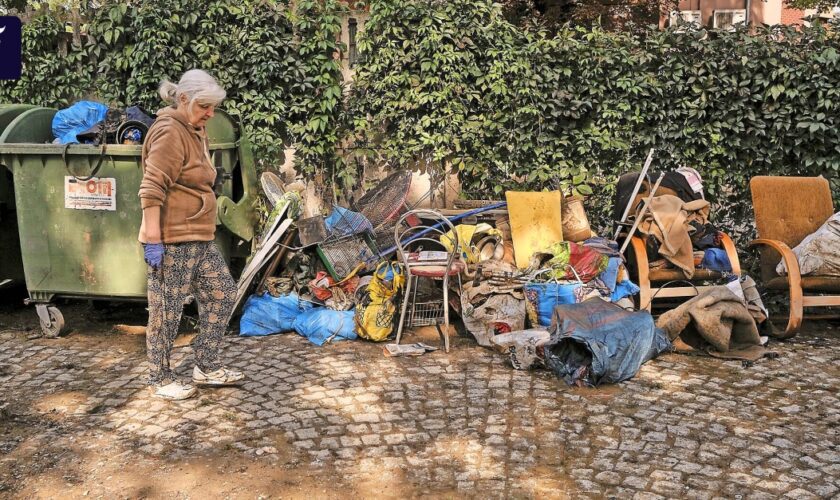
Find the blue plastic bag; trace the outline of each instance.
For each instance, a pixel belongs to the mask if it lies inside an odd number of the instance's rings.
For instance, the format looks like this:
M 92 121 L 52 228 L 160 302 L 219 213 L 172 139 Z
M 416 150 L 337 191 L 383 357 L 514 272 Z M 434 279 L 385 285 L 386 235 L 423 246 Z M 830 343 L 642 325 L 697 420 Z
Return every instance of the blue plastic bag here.
M 555 306 L 562 304 L 572 304 L 576 302 L 574 291 L 581 286 L 579 283 L 565 284 L 553 283 L 536 283 L 523 286 L 526 302 L 526 310 L 532 327 L 541 326 L 549 326 Z
M 243 314 L 240 321 L 240 336 L 262 336 L 294 330 L 294 321 L 299 315 L 314 308 L 310 302 L 300 300 L 297 294 L 293 293 L 275 298 L 269 294 L 259 295 L 252 295 L 246 302 L 243 309 Z
M 330 236 L 346 236 L 360 233 L 366 231 L 372 231 L 373 227 L 369 220 L 363 215 L 344 208 L 339 206 L 334 206 L 333 211 L 324 221 L 327 231 Z
M 615 289 L 617 282 L 619 267 L 623 260 L 619 257 L 611 257 L 606 268 L 599 277 L 612 293 Z
M 107 105 L 92 101 L 79 101 L 71 106 L 56 113 L 52 121 L 52 130 L 53 134 L 58 140 L 60 144 L 69 144 L 78 143 L 77 134 L 86 131 L 101 121 L 105 120 L 108 109 Z
M 616 302 L 626 297 L 630 297 L 639 293 L 640 289 L 637 285 L 628 279 L 625 280 L 616 284 L 615 288 L 612 293 L 610 299 L 611 302 Z
M 326 308 L 318 307 L 306 311 L 298 315 L 294 320 L 293 327 L 295 331 L 315 344 L 320 346 L 327 342 L 332 342 L 340 340 L 353 340 L 357 338 L 354 328 L 354 311 L 337 311 Z

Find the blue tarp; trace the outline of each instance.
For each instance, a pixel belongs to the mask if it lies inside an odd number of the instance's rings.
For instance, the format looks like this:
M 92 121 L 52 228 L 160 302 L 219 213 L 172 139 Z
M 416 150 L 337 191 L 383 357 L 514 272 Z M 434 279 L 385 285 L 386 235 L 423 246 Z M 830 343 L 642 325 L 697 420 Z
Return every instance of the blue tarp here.
M 84 132 L 105 119 L 108 109 L 107 105 L 92 101 L 80 101 L 67 108 L 58 111 L 55 115 L 52 121 L 52 131 L 54 136 L 58 139 L 60 144 L 69 144 L 78 143 L 77 134 Z
M 629 312 L 614 304 L 595 298 L 578 304 L 560 305 L 555 308 L 552 320 L 553 330 L 549 341 L 545 346 L 545 365 L 571 385 L 582 385 L 595 386 L 605 383 L 615 383 L 633 378 L 642 364 L 663 352 L 671 349 L 671 344 L 664 332 L 654 326 L 654 320 L 648 311 Z
M 295 318 L 293 326 L 294 330 L 308 339 L 315 344 L 320 346 L 328 341 L 332 342 L 342 340 L 353 340 L 357 338 L 354 328 L 354 311 L 337 311 L 326 308 L 320 307 L 303 312 Z
M 318 307 L 293 293 L 275 298 L 269 294 L 251 296 L 245 303 L 240 324 L 240 336 L 262 336 L 291 331 L 295 331 L 317 345 L 322 345 L 328 341 L 334 341 L 357 338 L 354 328 L 354 311 L 336 311 L 323 307 Z
M 300 300 L 298 296 L 294 293 L 274 298 L 271 294 L 258 295 L 252 295 L 246 302 L 243 308 L 243 314 L 240 321 L 240 336 L 261 336 L 291 331 L 293 330 L 295 318 L 302 313 L 314 308 L 312 303 Z

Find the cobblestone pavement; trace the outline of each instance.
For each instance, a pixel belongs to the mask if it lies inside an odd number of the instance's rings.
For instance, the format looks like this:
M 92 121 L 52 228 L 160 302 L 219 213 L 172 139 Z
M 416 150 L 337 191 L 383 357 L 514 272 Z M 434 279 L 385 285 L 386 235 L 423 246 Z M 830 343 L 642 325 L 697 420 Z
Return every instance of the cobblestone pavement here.
M 285 459 L 291 466 L 323 471 L 340 484 L 364 477 L 386 484 L 395 481 L 412 492 L 496 496 L 614 496 L 622 498 L 658 498 L 662 497 L 827 498 L 840 496 L 840 336 L 835 325 L 824 324 L 790 342 L 773 344 L 780 357 L 745 366 L 740 362 L 668 354 L 645 365 L 634 381 L 595 390 L 571 389 L 546 371 L 516 372 L 498 354 L 460 338 L 449 355 L 438 352 L 415 358 L 385 358 L 379 346 L 362 342 L 347 342 L 320 348 L 293 334 L 254 339 L 227 338 L 225 361 L 250 375 L 245 387 L 204 391 L 198 399 L 172 403 L 151 399 L 143 386 L 145 368 L 142 348 L 86 346 L 70 339 L 27 341 L 23 332 L 0 333 L 0 378 L 6 398 L 43 415 L 62 411 L 61 426 L 74 429 L 73 440 L 106 438 L 152 457 L 175 459 L 227 450 L 246 462 Z M 177 371 L 186 377 L 193 365 L 189 347 L 176 349 Z M 2 442 L 4 454 L 15 450 L 15 440 Z

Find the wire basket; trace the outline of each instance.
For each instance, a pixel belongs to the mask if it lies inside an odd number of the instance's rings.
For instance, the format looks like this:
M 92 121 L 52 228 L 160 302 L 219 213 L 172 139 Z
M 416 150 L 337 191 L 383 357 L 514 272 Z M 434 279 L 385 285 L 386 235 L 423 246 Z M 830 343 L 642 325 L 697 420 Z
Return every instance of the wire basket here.
M 406 326 L 410 327 L 427 326 L 441 324 L 444 320 L 444 305 L 441 299 L 436 301 L 428 301 L 415 303 L 411 309 Z
M 393 173 L 380 182 L 376 187 L 369 191 L 355 203 L 355 209 L 367 218 L 373 226 L 375 231 L 386 222 L 396 220 L 407 210 L 406 199 L 410 190 L 412 175 L 410 170 Z
M 363 233 L 328 240 L 317 244 L 316 252 L 324 263 L 327 270 L 334 279 L 338 280 L 345 279 L 358 265 L 363 264 L 362 271 L 370 270 L 371 263 L 375 261 L 374 253 L 368 236 Z

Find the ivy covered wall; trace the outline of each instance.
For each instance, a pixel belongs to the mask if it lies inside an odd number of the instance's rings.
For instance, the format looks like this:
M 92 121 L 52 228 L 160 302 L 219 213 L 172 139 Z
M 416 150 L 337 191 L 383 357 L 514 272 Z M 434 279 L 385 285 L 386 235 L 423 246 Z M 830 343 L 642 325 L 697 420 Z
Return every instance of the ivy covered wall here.
M 298 171 L 311 176 L 333 164 L 333 145 L 338 141 L 334 131 L 342 94 L 340 65 L 332 56 L 341 46 L 336 40 L 344 5 L 336 0 L 300 0 L 292 7 L 285 2 L 272 0 L 149 0 L 135 3 L 111 2 L 89 12 L 87 35 L 78 44 L 68 40 L 60 14 L 45 9 L 33 15 L 23 28 L 24 76 L 16 82 L 0 81 L 0 102 L 22 102 L 59 108 L 86 97 L 117 106 L 140 104 L 152 112 L 163 106 L 156 89 L 163 78 L 177 80 L 184 71 L 195 67 L 210 71 L 229 93 L 222 109 L 241 116 L 259 158 L 267 165 L 277 165 L 285 145 L 295 144 Z
M 343 48 L 337 40 L 345 7 L 336 0 L 300 0 L 293 6 L 273 0 L 148 0 L 129 7 L 123 2 L 107 4 L 90 14 L 88 36 L 60 54 L 63 26 L 47 13 L 34 17 L 24 27 L 25 72 L 19 82 L 0 82 L 0 101 L 62 106 L 86 96 L 119 105 L 139 103 L 152 110 L 162 105 L 155 91 L 161 77 L 175 78 L 194 65 L 212 71 L 230 93 L 224 109 L 241 114 L 264 165 L 275 166 L 285 145 L 295 145 L 298 172 L 321 179 L 337 192 L 360 183 L 362 158 L 369 164 L 457 170 L 468 197 L 499 198 L 506 189 L 561 189 L 589 195 L 590 216 L 604 229 L 616 176 L 641 167 L 649 147 L 658 149 L 654 169 L 693 166 L 704 176 L 708 193 L 715 202 L 718 221 L 744 238 L 750 236 L 752 215 L 746 183 L 759 174 L 823 175 L 831 179 L 836 200 L 840 189 L 840 37 L 836 27 L 784 28 L 732 32 L 635 30 L 628 33 L 566 27 L 555 34 L 509 24 L 498 5 L 488 0 L 371 0 L 365 30 L 359 33 L 359 57 L 352 89 L 343 88 L 337 51 Z
M 499 6 L 486 0 L 451 2 L 416 0 L 373 0 L 361 47 L 365 63 L 358 70 L 349 104 L 354 122 L 350 131 L 360 144 L 375 144 L 385 150 L 376 152 L 398 165 L 421 163 L 450 165 L 460 173 L 467 196 L 499 198 L 504 190 L 558 188 L 590 195 L 589 211 L 603 229 L 617 175 L 641 168 L 649 147 L 657 150 L 654 169 L 694 166 L 704 177 L 708 193 L 715 202 L 718 221 L 744 238 L 750 234 L 752 215 L 747 184 L 752 176 L 764 174 L 823 175 L 831 179 L 836 201 L 840 188 L 840 38 L 835 27 L 790 28 L 776 27 L 753 32 L 661 31 L 653 28 L 630 33 L 566 28 L 553 35 L 537 30 L 523 30 L 506 23 Z

